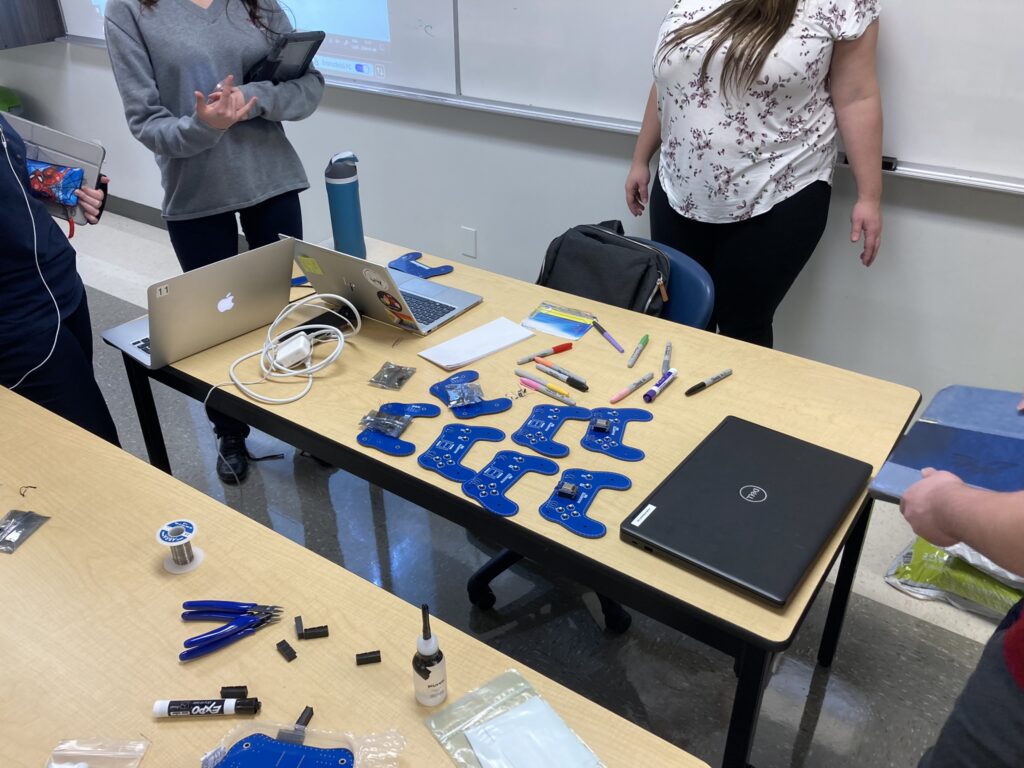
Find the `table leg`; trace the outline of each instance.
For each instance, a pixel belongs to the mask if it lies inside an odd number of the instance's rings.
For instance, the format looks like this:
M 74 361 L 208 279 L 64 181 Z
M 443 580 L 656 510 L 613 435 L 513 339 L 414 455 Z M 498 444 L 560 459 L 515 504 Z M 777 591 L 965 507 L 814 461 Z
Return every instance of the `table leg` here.
M 140 365 L 127 355 L 123 355 L 127 376 L 140 424 L 150 464 L 172 475 L 171 469 L 148 374 Z
M 738 656 L 739 676 L 722 764 L 723 768 L 748 768 L 748 763 L 754 740 L 764 690 L 768 677 L 772 654 L 763 648 L 747 645 Z
M 830 667 L 834 658 L 842 628 L 856 570 L 866 534 L 874 501 L 868 497 L 865 502 L 844 547 L 837 576 L 819 649 L 818 662 L 822 667 Z

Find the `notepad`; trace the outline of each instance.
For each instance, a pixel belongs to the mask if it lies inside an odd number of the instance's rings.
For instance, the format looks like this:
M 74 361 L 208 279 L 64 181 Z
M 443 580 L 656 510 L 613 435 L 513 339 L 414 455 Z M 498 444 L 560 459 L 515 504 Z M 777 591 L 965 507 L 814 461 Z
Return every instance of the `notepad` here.
M 482 326 L 435 346 L 419 352 L 420 356 L 446 370 L 454 370 L 511 346 L 535 334 L 503 316 Z

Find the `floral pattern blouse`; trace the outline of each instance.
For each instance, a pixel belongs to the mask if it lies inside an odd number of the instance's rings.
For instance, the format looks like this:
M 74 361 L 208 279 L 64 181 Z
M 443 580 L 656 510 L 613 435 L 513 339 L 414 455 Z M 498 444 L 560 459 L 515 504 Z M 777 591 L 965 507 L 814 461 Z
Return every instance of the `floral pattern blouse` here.
M 692 39 L 662 56 L 661 43 L 679 27 L 706 16 L 726 0 L 677 0 L 661 27 L 654 63 L 662 141 L 659 178 L 673 208 L 687 218 L 718 223 L 742 220 L 763 213 L 817 180 L 831 183 L 836 156 L 837 123 L 827 81 L 835 41 L 857 39 L 879 17 L 879 0 L 800 0 L 790 29 L 773 50 L 753 85 L 743 95 L 720 86 L 726 43 L 710 64 L 706 81 L 701 81 L 700 68 L 714 34 Z

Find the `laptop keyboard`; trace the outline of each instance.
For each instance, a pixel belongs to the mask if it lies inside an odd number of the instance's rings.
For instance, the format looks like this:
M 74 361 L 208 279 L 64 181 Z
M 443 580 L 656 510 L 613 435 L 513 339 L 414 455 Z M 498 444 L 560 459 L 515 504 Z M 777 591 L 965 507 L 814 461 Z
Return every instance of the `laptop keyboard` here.
M 150 337 L 146 337 L 132 342 L 133 347 L 134 346 L 144 353 L 148 355 L 150 354 Z
M 454 310 L 454 306 L 412 294 L 402 293 L 403 297 L 406 301 L 413 316 L 421 325 L 426 326 L 430 325 Z

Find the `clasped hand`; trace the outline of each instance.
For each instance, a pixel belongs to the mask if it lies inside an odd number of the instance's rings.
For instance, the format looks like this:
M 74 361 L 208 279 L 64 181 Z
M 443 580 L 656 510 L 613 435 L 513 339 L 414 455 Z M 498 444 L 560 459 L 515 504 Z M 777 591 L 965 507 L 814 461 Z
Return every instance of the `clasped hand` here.
M 219 130 L 226 130 L 236 123 L 248 119 L 257 100 L 255 96 L 245 102 L 243 92 L 234 86 L 233 75 L 229 75 L 222 83 L 219 89 L 208 96 L 195 90 L 196 106 L 195 104 L 196 115 L 204 124 Z

